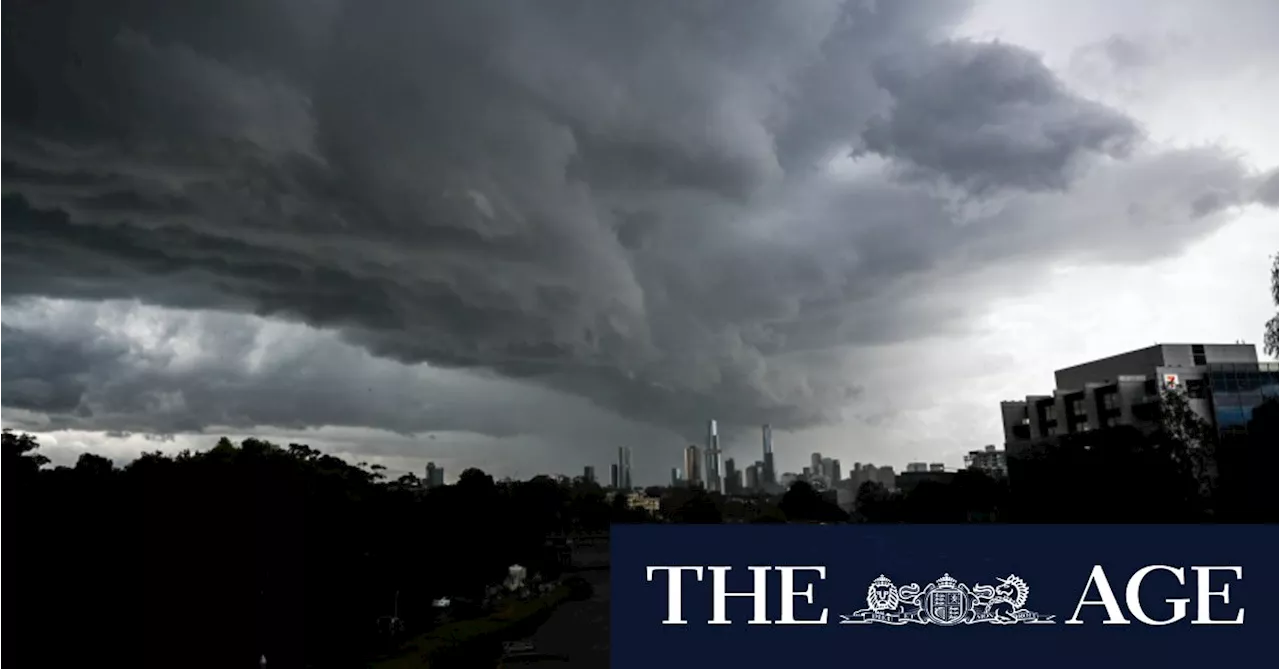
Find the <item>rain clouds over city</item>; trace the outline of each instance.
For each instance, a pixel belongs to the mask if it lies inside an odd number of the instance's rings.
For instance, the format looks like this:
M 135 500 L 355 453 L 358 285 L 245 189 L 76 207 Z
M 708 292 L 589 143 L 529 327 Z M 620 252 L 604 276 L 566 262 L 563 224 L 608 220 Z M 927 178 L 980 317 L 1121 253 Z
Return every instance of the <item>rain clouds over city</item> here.
M 222 434 L 300 443 L 407 472 L 435 460 L 452 473 L 477 464 L 501 477 L 607 466 L 617 445 L 631 446 L 638 482 L 659 481 L 714 417 L 729 456 L 759 450 L 759 424 L 772 423 L 782 469 L 818 451 L 852 462 L 959 461 L 959 454 L 1001 440 L 998 402 L 1051 387 L 1053 369 L 1163 341 L 1256 341 L 1271 310 L 1267 282 L 1277 200 L 1276 3 L 1234 3 L 1230 17 L 1214 2 L 1087 2 L 1033 9 L 1023 2 L 727 1 L 365 2 L 270 0 L 153 3 L 47 1 L 6 5 L 3 236 L 3 425 L 38 433 L 49 457 L 68 463 L 86 449 L 127 460 L 143 450 L 209 447 Z

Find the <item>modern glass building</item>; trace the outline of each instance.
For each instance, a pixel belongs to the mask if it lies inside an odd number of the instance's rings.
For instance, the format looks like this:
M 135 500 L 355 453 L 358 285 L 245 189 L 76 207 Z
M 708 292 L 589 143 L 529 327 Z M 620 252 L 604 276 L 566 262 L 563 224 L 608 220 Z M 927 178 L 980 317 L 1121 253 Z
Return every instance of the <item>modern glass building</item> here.
M 1162 389 L 1175 388 L 1185 392 L 1190 408 L 1221 434 L 1245 430 L 1255 408 L 1277 395 L 1277 363 L 1259 361 L 1253 344 L 1160 344 L 1057 371 L 1053 393 L 1000 403 L 1007 447 L 1011 456 L 1023 446 L 1071 434 L 1129 425 L 1146 431 L 1158 427 Z
M 1233 363 L 1211 364 L 1206 366 L 1205 379 L 1215 425 L 1220 433 L 1230 433 L 1244 431 L 1253 416 L 1253 411 L 1269 399 L 1276 399 L 1278 395 L 1278 379 L 1280 375 L 1280 362 L 1259 362 L 1255 363 Z

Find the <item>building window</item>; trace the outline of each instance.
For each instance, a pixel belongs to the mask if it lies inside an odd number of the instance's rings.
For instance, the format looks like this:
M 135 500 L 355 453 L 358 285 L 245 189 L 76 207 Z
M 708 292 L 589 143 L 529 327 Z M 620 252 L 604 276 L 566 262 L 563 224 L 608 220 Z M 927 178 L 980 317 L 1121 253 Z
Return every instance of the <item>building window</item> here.
M 1077 398 L 1072 400 L 1071 409 L 1072 413 L 1077 417 L 1086 415 L 1086 413 L 1083 399 Z
M 1205 349 L 1203 345 L 1192 345 L 1193 364 L 1197 366 L 1202 366 L 1207 364 Z
M 1110 410 L 1119 408 L 1117 394 L 1114 392 L 1108 392 L 1103 395 L 1103 403 L 1104 409 Z
M 1200 379 L 1188 379 L 1185 384 L 1187 397 L 1191 399 L 1203 399 L 1207 396 L 1204 381 Z

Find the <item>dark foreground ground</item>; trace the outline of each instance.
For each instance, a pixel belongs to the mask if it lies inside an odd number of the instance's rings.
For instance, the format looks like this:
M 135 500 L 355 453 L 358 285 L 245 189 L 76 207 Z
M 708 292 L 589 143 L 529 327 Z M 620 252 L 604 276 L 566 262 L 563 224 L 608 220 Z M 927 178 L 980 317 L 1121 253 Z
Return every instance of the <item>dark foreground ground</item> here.
M 538 651 L 566 657 L 567 661 L 544 662 L 517 665 L 521 667 L 542 669 L 556 667 L 560 669 L 606 669 L 609 665 L 609 621 L 610 573 L 606 567 L 581 571 L 578 575 L 586 579 L 595 590 L 588 600 L 567 602 L 556 609 L 551 616 L 534 634 L 532 638 Z M 607 546 L 599 560 L 584 560 L 584 566 L 607 566 Z

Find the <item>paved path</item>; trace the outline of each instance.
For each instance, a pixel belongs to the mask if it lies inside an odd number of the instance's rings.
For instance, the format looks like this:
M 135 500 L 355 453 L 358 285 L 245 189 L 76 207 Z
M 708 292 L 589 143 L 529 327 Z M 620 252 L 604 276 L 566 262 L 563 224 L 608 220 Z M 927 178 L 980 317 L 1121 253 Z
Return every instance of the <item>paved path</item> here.
M 609 570 L 593 570 L 579 573 L 595 588 L 593 594 L 588 600 L 567 602 L 556 609 L 548 620 L 533 634 L 533 640 L 538 651 L 567 657 L 568 661 L 547 662 L 520 666 L 529 668 L 590 669 L 603 669 L 609 667 Z

